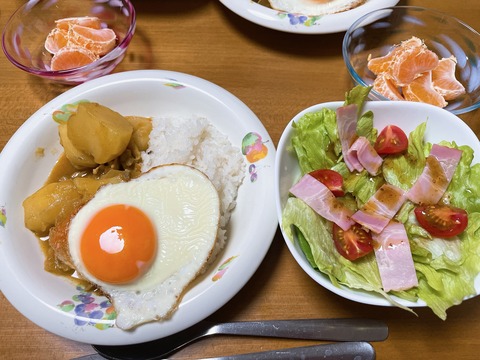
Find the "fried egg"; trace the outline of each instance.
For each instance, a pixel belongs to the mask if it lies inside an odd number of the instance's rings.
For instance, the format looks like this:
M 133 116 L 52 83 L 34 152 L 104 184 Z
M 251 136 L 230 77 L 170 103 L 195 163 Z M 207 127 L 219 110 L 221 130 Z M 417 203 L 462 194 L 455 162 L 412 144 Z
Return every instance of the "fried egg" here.
M 100 288 L 112 302 L 117 314 L 116 326 L 122 329 L 129 329 L 143 323 L 168 318 L 177 307 L 186 288 L 204 269 L 216 243 L 220 212 L 219 196 L 213 184 L 204 173 L 187 165 L 174 164 L 156 167 L 130 182 L 104 185 L 96 194 L 72 219 L 68 233 L 68 243 L 72 261 L 79 275 Z
M 354 8 L 364 3 L 366 0 L 269 0 L 271 7 L 277 10 L 284 11 L 290 13 L 314 16 L 330 14 L 346 11 Z

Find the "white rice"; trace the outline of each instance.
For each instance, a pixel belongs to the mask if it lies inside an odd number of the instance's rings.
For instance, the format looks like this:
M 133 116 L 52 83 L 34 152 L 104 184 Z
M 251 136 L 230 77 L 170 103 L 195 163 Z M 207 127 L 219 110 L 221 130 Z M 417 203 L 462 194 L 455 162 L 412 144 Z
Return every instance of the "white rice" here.
M 153 167 L 164 164 L 179 163 L 193 166 L 207 175 L 217 189 L 220 199 L 220 219 L 216 245 L 211 260 L 213 260 L 220 250 L 224 248 L 227 240 L 227 228 L 232 212 L 236 205 L 236 200 L 239 186 L 243 183 L 245 163 L 240 149 L 233 146 L 227 136 L 223 134 L 210 123 L 206 118 L 198 117 L 188 118 L 170 117 L 152 118 L 153 129 L 150 134 L 149 147 L 142 155 L 142 172 L 146 172 Z

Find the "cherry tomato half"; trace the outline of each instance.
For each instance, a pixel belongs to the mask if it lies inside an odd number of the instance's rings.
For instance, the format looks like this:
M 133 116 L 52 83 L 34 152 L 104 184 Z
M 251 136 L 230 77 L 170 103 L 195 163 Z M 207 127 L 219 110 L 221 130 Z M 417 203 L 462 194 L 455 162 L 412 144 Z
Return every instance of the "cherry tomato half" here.
M 337 172 L 333 170 L 329 169 L 320 169 L 310 172 L 309 174 L 322 183 L 337 197 L 340 197 L 344 195 L 343 184 L 343 177 Z
M 419 206 L 415 208 L 414 212 L 418 221 L 423 228 L 433 236 L 445 238 L 456 236 L 464 231 L 468 224 L 468 213 L 463 209 L 458 208 L 442 204 L 437 204 L 435 205 L 431 205 Z
M 345 258 L 352 261 L 369 254 L 373 249 L 373 243 L 371 235 L 362 228 L 359 224 L 355 224 L 345 231 L 334 223 L 333 226 L 333 238 L 336 249 Z
M 406 135 L 403 130 L 398 127 L 394 125 L 388 125 L 382 130 L 378 136 L 376 141 L 374 147 L 378 154 L 381 155 L 396 154 L 404 152 L 408 147 L 408 139 Z

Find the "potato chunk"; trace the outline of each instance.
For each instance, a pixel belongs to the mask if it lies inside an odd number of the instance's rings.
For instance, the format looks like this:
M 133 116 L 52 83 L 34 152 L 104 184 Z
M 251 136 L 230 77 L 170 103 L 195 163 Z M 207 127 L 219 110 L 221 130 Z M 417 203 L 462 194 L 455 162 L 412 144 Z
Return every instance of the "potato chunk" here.
M 149 136 L 153 126 L 151 118 L 142 117 L 138 116 L 126 116 L 126 118 L 132 125 L 134 129 L 130 143 L 129 147 L 133 149 L 137 149 L 140 151 L 145 151 L 148 149 L 149 141 Z
M 67 123 L 67 135 L 73 145 L 79 150 L 87 154 L 91 155 L 96 163 L 101 164 L 106 163 L 116 158 L 125 151 L 130 141 L 133 131 L 133 127 L 128 120 L 120 114 L 104 106 L 97 103 L 84 102 L 79 104 L 76 113 L 72 114 Z
M 92 198 L 100 187 L 106 184 L 118 183 L 129 180 L 123 172 L 112 170 L 99 180 L 91 177 L 76 177 L 71 179 L 50 183 L 41 188 L 23 201 L 25 226 L 35 233 L 41 236 L 46 235 L 51 227 L 55 226 L 65 218 L 69 218 L 74 210 L 80 207 Z
M 59 125 L 58 129 L 60 140 L 61 145 L 63 146 L 65 155 L 71 164 L 77 169 L 92 168 L 96 167 L 98 165 L 90 154 L 88 154 L 80 150 L 73 145 L 67 134 L 67 124 L 63 124 Z
M 84 202 L 83 197 L 78 191 L 72 180 L 62 181 L 48 184 L 24 200 L 23 204 L 24 210 L 24 216 L 25 226 L 33 232 L 41 236 L 48 234 L 48 230 L 58 221 L 66 216 L 70 215 L 74 209 Z

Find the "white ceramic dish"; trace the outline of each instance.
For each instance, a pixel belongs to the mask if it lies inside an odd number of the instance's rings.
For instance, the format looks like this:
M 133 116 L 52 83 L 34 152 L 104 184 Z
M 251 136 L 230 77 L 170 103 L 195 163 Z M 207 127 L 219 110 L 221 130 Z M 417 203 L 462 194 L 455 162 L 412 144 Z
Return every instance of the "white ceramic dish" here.
M 447 111 L 427 104 L 410 102 L 390 102 L 368 101 L 365 105 L 364 111 L 372 110 L 374 114 L 374 126 L 378 129 L 383 129 L 386 125 L 393 124 L 399 126 L 408 134 L 423 122 L 427 121 L 427 127 L 425 141 L 433 143 L 437 143 L 443 140 L 454 141 L 459 145 L 468 145 L 474 149 L 474 158 L 473 163 L 478 163 L 480 159 L 480 144 L 478 138 L 473 132 L 461 119 Z M 332 102 L 315 105 L 302 111 L 291 120 L 284 131 L 279 141 L 275 166 L 275 176 L 276 208 L 280 226 L 282 222 L 282 212 L 288 198 L 289 188 L 300 178 L 300 171 L 295 153 L 286 150 L 291 146 L 291 138 L 293 134 L 292 122 L 298 121 L 304 114 L 318 111 L 323 108 L 335 109 L 343 105 L 343 102 Z M 296 240 L 292 242 L 282 230 L 282 234 L 291 253 L 297 262 L 308 275 L 319 284 L 336 294 L 353 301 L 372 305 L 385 306 L 393 306 L 385 298 L 377 294 L 351 289 L 345 286 L 337 287 L 331 283 L 327 276 L 313 269 L 306 259 Z M 427 305 L 421 300 L 414 302 L 392 297 L 401 304 L 408 307 L 422 307 Z M 475 281 L 476 294 L 480 294 L 480 274 Z
M 251 0 L 220 0 L 225 6 L 238 15 L 252 22 L 262 26 L 276 30 L 292 33 L 313 34 L 323 34 L 343 32 L 347 30 L 358 18 L 374 10 L 396 5 L 400 0 L 368 0 L 363 4 L 351 10 L 339 13 L 322 16 L 308 16 L 297 14 L 292 14 L 276 10 L 258 3 Z
M 144 342 L 173 334 L 190 326 L 210 315 L 230 300 L 245 284 L 258 268 L 268 250 L 278 225 L 275 213 L 273 186 L 275 147 L 262 123 L 246 105 L 227 91 L 207 81 L 186 74 L 164 71 L 148 70 L 128 72 L 105 76 L 70 89 L 41 108 L 22 125 L 5 147 L 0 156 L 0 288 L 8 300 L 25 316 L 35 323 L 53 333 L 76 341 L 107 345 L 122 345 Z M 168 321 L 145 324 L 132 331 L 123 331 L 113 326 L 108 303 L 105 298 L 86 293 L 64 278 L 43 271 L 43 254 L 35 236 L 24 227 L 22 201 L 42 185 L 62 150 L 57 136 L 57 125 L 52 119 L 52 113 L 66 105 L 82 99 L 98 102 L 125 115 L 156 116 L 170 115 L 177 116 L 204 115 L 242 151 L 242 141 L 245 135 L 253 132 L 264 143 L 268 154 L 254 164 L 245 159 L 245 178 L 238 195 L 237 206 L 232 215 L 227 246 L 213 265 L 189 290 L 172 318 Z M 38 148 L 44 149 L 43 156 L 38 156 Z

